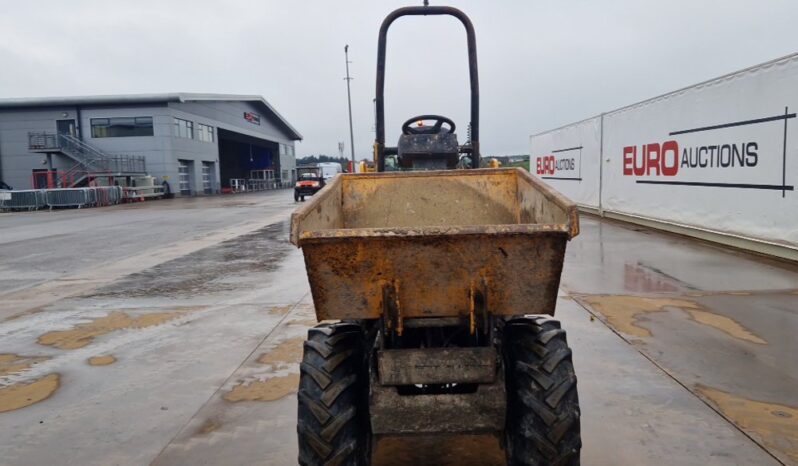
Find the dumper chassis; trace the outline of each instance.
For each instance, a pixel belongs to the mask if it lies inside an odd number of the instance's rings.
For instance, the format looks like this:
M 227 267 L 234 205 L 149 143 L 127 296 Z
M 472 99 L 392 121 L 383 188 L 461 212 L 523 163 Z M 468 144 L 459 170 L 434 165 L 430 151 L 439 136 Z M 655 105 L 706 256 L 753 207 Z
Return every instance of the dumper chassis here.
M 566 243 L 579 232 L 576 205 L 521 169 L 480 169 L 478 78 L 474 29 L 468 17 L 456 8 L 426 6 L 400 8 L 384 19 L 379 36 L 377 78 L 375 160 L 378 172 L 385 172 L 385 156 L 396 155 L 401 172 L 339 175 L 292 215 L 291 242 L 302 248 L 319 325 L 309 330 L 300 367 L 297 429 L 300 465 L 443 464 L 472 465 L 578 465 L 581 445 L 579 403 L 571 352 L 560 324 L 553 317 Z M 451 119 L 431 114 L 408 119 L 396 147 L 386 147 L 383 97 L 387 30 L 395 19 L 410 15 L 450 15 L 460 20 L 467 32 L 471 89 L 471 139 L 459 146 Z M 417 120 L 435 122 L 430 125 L 411 126 Z M 471 169 L 453 169 L 466 163 Z

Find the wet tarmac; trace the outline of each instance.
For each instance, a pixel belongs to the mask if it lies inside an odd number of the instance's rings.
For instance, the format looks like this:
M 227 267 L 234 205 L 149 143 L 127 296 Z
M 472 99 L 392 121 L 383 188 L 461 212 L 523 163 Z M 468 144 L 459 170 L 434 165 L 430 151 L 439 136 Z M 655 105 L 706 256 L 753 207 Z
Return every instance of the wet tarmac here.
M 315 320 L 301 253 L 287 243 L 287 218 L 294 207 L 289 190 L 249 195 L 162 201 L 103 209 L 0 215 L 0 409 L 0 465 L 70 464 L 79 465 L 285 465 L 296 464 L 296 387 L 302 339 Z M 798 464 L 798 390 L 795 333 L 798 328 L 798 271 L 793 267 L 663 234 L 583 217 L 583 232 L 569 247 L 557 313 L 567 330 L 579 379 L 584 447 L 583 465 L 683 464 L 690 465 L 757 465 Z
M 764 450 L 784 464 L 798 464 L 798 339 L 798 266 L 717 247 L 680 237 L 583 216 L 581 235 L 569 246 L 561 287 L 582 307 L 607 324 L 646 358 L 739 429 Z

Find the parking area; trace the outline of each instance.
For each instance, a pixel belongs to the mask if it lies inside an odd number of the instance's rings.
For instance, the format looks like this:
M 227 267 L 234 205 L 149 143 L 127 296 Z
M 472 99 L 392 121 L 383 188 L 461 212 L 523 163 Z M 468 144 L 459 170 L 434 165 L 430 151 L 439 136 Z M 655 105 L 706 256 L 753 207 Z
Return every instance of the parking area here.
M 288 218 L 295 205 L 290 190 L 280 190 L 233 196 L 176 199 L 95 209 L 0 215 L 0 463 L 17 465 L 72 464 L 78 465 L 147 464 L 296 465 L 296 391 L 303 338 L 315 319 L 301 252 L 288 242 Z M 798 345 L 793 336 L 798 329 L 798 267 L 646 229 L 582 216 L 582 234 L 569 245 L 557 310 L 574 352 L 582 411 L 583 465 L 681 464 L 686 465 L 759 465 L 798 464 Z M 422 451 L 416 464 L 472 464 Z

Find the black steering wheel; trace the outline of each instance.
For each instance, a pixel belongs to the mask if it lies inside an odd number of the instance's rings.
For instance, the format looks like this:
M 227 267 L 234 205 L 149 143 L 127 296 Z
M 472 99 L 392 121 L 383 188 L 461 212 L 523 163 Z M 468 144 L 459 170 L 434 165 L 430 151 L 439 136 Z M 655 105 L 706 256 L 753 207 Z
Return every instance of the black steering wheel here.
M 456 126 L 452 120 L 446 117 L 438 115 L 421 115 L 408 119 L 402 126 L 402 133 L 405 135 L 431 134 L 450 133 L 454 133 Z M 435 124 L 431 126 L 411 126 L 414 122 L 434 120 Z M 445 123 L 449 126 L 445 130 L 442 125 Z

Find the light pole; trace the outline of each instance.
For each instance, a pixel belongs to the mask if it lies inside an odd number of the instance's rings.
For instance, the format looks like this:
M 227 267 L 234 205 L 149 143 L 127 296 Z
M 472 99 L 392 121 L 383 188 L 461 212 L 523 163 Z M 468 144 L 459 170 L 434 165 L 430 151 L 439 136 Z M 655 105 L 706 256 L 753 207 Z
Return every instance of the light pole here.
M 350 140 L 351 162 L 351 168 L 352 172 L 355 172 L 355 155 L 354 148 L 353 127 L 352 120 L 351 99 L 350 82 L 353 78 L 350 77 L 349 72 L 348 47 L 348 43 L 345 47 L 346 75 L 345 79 L 347 84 L 348 108 L 349 118 Z

